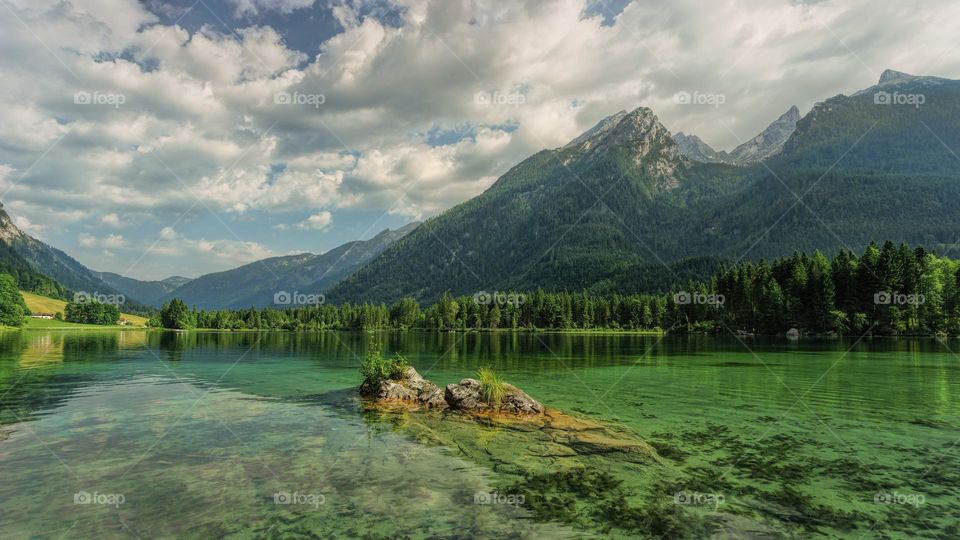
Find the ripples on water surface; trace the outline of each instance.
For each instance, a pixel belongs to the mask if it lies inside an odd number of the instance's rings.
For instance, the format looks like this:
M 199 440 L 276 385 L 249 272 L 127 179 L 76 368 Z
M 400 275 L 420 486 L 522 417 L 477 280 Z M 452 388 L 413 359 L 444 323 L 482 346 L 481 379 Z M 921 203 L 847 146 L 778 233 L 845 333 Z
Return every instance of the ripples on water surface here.
M 958 385 L 960 342 L 930 340 L 788 341 L 634 336 L 402 334 L 381 335 L 389 351 L 402 351 L 426 377 L 443 386 L 488 365 L 548 405 L 578 416 L 594 419 L 651 443 L 663 459 L 649 464 L 622 454 L 559 455 L 546 449 L 538 434 L 409 414 L 364 413 L 356 400 L 358 352 L 366 350 L 367 334 L 84 332 L 13 332 L 0 335 L 0 538 L 171 537 L 531 537 L 636 536 L 644 532 L 701 535 L 682 523 L 705 523 L 721 536 L 958 537 L 960 471 Z M 490 492 L 527 495 L 524 504 L 475 504 Z

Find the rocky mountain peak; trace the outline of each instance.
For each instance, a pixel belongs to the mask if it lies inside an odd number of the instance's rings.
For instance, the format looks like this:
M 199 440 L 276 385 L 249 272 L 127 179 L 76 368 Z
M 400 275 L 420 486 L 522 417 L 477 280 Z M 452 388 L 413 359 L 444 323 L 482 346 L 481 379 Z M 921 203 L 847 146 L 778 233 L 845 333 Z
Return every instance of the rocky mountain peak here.
M 896 71 L 891 69 L 887 69 L 882 73 L 878 84 L 882 84 L 893 81 L 901 79 L 910 78 L 914 76 L 903 72 Z
M 622 110 L 603 119 L 594 126 L 568 143 L 564 148 L 568 148 L 577 147 L 589 142 L 590 140 L 597 139 L 611 130 L 628 114 L 626 110 Z
M 639 107 L 630 112 L 621 111 L 604 119 L 592 128 L 560 149 L 562 159 L 565 165 L 571 166 L 575 163 L 587 163 L 603 159 L 610 154 L 615 153 L 620 157 L 626 156 L 632 163 L 646 175 L 654 178 L 657 186 L 662 189 L 671 189 L 679 184 L 677 169 L 685 160 L 667 128 L 662 125 L 654 112 L 649 107 Z
M 673 137 L 682 155 L 695 161 L 706 163 L 724 163 L 738 165 L 745 165 L 761 161 L 782 151 L 784 144 L 794 132 L 801 117 L 799 109 L 793 105 L 789 110 L 784 113 L 761 133 L 752 139 L 743 143 L 729 153 L 725 151 L 717 152 L 695 135 L 688 135 L 680 133 Z
M 800 119 L 800 111 L 795 105 L 789 109 L 757 136 L 734 149 L 729 155 L 728 162 L 741 165 L 758 162 L 781 152 L 785 143 L 794 132 Z
M 695 161 L 706 163 L 714 163 L 723 162 L 725 154 L 721 155 L 696 135 L 692 134 L 688 135 L 682 132 L 678 132 L 673 138 L 677 145 L 680 153 L 684 156 Z

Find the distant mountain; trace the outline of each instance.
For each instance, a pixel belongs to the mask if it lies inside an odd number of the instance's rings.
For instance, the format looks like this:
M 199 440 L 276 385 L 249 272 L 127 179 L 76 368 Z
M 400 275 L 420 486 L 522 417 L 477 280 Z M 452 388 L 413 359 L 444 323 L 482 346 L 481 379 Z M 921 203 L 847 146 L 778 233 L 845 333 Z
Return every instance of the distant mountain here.
M 734 238 L 732 251 L 745 251 L 755 242 L 751 257 L 782 255 L 786 249 L 821 249 L 829 252 L 844 246 L 859 248 L 871 240 L 893 239 L 949 253 L 957 249 L 960 238 L 956 225 L 960 220 L 960 121 L 960 81 L 908 75 L 887 70 L 876 85 L 850 96 L 839 95 L 817 104 L 798 124 L 795 132 L 785 144 L 782 154 L 766 162 L 775 174 L 764 175 L 752 188 L 716 204 L 709 224 L 717 234 Z M 770 235 L 762 233 L 779 219 Z
M 799 109 L 794 105 L 757 136 L 734 149 L 726 158 L 725 162 L 740 165 L 762 161 L 781 152 L 785 143 L 794 132 L 800 117 Z
M 747 165 L 765 160 L 781 152 L 785 143 L 793 133 L 800 118 L 799 108 L 793 106 L 758 135 L 750 140 L 743 143 L 730 152 L 723 151 L 717 152 L 695 135 L 687 135 L 681 132 L 673 137 L 683 155 L 695 161 L 706 163 L 723 163 L 737 165 Z
M 114 295 L 122 293 L 100 280 L 95 273 L 62 251 L 32 237 L 17 228 L 1 205 L 0 207 L 0 259 L 6 258 L 12 267 L 5 271 L 16 275 L 22 289 L 51 297 L 69 299 L 71 293 L 84 292 L 89 294 Z M 125 311 L 141 312 L 145 307 L 137 298 L 128 297 L 124 306 Z M 25 270 L 20 262 L 25 262 L 30 271 Z
M 903 79 L 913 78 L 915 76 L 902 72 L 897 71 L 890 69 L 886 69 L 881 75 L 879 82 L 880 85 L 896 80 Z
M 27 235 L 24 235 L 12 243 L 12 248 L 38 271 L 53 278 L 72 293 L 83 292 L 90 294 L 111 295 L 123 294 L 116 289 L 99 279 L 96 273 L 83 265 L 62 251 Z M 134 313 L 141 312 L 146 306 L 138 298 L 126 295 L 124 309 Z
M 484 193 L 428 221 L 327 294 L 330 301 L 391 301 L 406 295 L 430 302 L 445 292 L 469 294 L 485 290 L 531 290 L 540 287 L 549 290 L 618 290 L 622 275 L 658 263 L 645 246 L 662 248 L 658 235 L 697 219 L 687 207 L 696 201 L 731 191 L 744 177 L 740 168 L 723 165 L 724 174 L 720 179 L 703 177 L 692 169 L 695 164 L 681 155 L 677 145 L 650 109 L 641 107 L 627 114 L 616 113 L 561 148 L 539 152 L 509 170 Z
M 54 279 L 43 273 L 17 251 L 16 246 L 32 239 L 17 227 L 0 203 L 0 272 L 12 275 L 17 282 L 20 289 L 50 297 L 59 298 L 66 298 L 66 289 Z
M 264 259 L 227 271 L 209 274 L 191 280 L 159 298 L 156 303 L 166 302 L 173 298 L 180 298 L 189 305 L 204 309 L 263 307 L 274 305 L 274 295 L 281 292 L 309 294 L 323 293 L 371 260 L 392 244 L 403 238 L 417 227 L 420 223 L 412 223 L 396 230 L 385 230 L 370 240 L 349 242 L 320 255 L 308 253 Z
M 189 282 L 189 278 L 173 277 L 160 281 L 143 281 L 109 272 L 95 272 L 96 276 L 109 286 L 123 294 L 147 305 L 157 306 L 162 298 L 182 285 Z
M 687 135 L 683 132 L 679 132 L 673 137 L 678 146 L 680 153 L 692 160 L 704 163 L 724 163 L 727 156 L 725 152 L 720 153 L 716 151 L 696 135 Z
M 180 287 L 193 280 L 190 278 L 179 276 L 172 276 L 161 280 L 161 282 L 170 286 L 176 288 Z
M 895 240 L 947 251 L 960 244 L 960 157 L 960 81 L 886 72 L 878 85 L 851 96 L 837 96 L 817 105 L 798 122 L 795 107 L 737 153 L 738 159 L 764 159 L 764 165 L 734 166 L 722 163 L 700 163 L 688 158 L 649 108 L 613 115 L 562 148 L 541 151 L 512 168 L 482 194 L 430 220 L 328 292 L 328 301 L 393 301 L 405 295 L 431 302 L 447 291 L 456 294 L 516 289 L 628 291 L 661 287 L 668 282 L 680 283 L 711 264 L 687 264 L 685 273 L 675 270 L 683 261 L 708 255 L 727 260 L 770 258 L 797 250 L 834 252 L 841 248 L 861 249 L 872 240 Z

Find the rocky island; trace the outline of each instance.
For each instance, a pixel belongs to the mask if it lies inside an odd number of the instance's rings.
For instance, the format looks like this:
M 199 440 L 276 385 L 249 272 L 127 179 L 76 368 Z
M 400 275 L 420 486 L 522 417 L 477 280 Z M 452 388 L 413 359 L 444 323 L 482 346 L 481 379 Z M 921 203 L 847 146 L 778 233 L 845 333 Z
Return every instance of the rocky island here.
M 464 378 L 458 383 L 450 384 L 444 389 L 425 379 L 400 355 L 385 360 L 377 350 L 372 350 L 360 370 L 364 378 L 360 388 L 360 394 L 376 403 L 390 405 L 402 405 L 416 409 L 461 411 L 465 413 L 522 416 L 526 417 L 544 415 L 545 409 L 543 405 L 521 390 L 505 382 L 490 369 L 481 369 L 478 373 L 478 378 Z

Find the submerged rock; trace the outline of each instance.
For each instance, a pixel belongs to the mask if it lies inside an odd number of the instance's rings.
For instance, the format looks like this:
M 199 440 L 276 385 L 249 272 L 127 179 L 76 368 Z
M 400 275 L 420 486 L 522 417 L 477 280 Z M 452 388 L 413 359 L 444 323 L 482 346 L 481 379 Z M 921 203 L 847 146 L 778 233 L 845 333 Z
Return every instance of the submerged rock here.
M 451 384 L 446 387 L 445 398 L 450 409 L 471 412 L 494 412 L 492 405 L 484 401 L 480 382 L 475 379 L 467 378 L 456 384 Z M 507 384 L 505 394 L 497 412 L 521 415 L 539 415 L 544 413 L 543 405 L 524 392 L 512 385 Z

